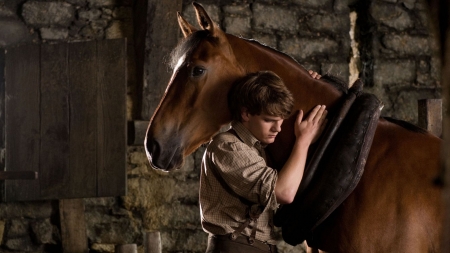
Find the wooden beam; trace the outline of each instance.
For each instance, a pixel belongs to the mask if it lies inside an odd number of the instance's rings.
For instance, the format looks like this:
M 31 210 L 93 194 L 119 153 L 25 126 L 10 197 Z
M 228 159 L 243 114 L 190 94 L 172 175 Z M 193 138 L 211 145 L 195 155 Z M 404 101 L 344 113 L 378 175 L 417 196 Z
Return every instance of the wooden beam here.
M 160 253 L 162 252 L 161 239 L 160 232 L 158 231 L 154 231 L 152 232 L 148 232 L 145 234 L 144 243 L 144 253 Z
M 59 201 L 60 223 L 61 227 L 62 247 L 64 253 L 81 253 L 88 252 L 88 246 L 86 232 L 85 212 L 84 199 L 61 199 Z
M 165 90 L 171 74 L 168 70 L 167 60 L 172 50 L 177 44 L 181 34 L 178 25 L 176 12 L 182 10 L 182 0 L 163 1 L 159 0 L 148 0 L 147 13 L 147 28 L 145 40 L 145 50 L 144 73 L 143 93 L 141 115 L 141 119 L 148 120 L 155 110 Z
M 442 136 L 442 99 L 424 99 L 418 101 L 418 125 L 423 128 L 427 130 L 433 134 L 440 137 Z

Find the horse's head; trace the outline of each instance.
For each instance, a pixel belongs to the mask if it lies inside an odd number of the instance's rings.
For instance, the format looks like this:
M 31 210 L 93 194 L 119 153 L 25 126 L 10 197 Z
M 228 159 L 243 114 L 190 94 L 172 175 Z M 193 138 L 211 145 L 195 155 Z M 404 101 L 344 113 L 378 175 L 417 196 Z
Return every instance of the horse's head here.
M 164 95 L 150 121 L 145 140 L 145 146 L 148 158 L 153 167 L 164 170 L 182 167 L 184 157 L 196 150 L 200 145 L 206 142 L 225 124 L 229 123 L 231 117 L 227 105 L 227 94 L 233 82 L 238 78 L 244 75 L 243 70 L 237 62 L 225 33 L 213 22 L 200 4 L 193 3 L 196 13 L 198 22 L 201 28 L 198 30 L 190 24 L 178 13 L 178 22 L 185 38 L 172 53 L 172 61 L 173 73 Z

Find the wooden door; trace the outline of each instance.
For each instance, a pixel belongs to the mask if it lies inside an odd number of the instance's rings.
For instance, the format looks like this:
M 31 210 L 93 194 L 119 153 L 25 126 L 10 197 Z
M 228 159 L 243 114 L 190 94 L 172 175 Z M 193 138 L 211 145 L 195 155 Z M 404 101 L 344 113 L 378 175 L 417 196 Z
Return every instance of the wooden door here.
M 5 166 L 5 171 L 38 171 L 38 180 L 7 180 L 4 184 L 4 200 L 9 201 L 118 196 L 126 194 L 126 57 L 126 43 L 124 39 L 56 44 L 29 45 L 8 49 L 5 54 L 4 106 Z

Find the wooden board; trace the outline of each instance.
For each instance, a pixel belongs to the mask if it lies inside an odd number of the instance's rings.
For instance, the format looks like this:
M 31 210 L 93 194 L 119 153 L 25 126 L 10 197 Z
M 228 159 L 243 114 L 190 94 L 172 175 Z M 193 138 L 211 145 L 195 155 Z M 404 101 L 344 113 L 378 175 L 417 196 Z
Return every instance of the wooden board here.
M 69 78 L 68 74 L 69 66 L 67 59 L 68 45 L 64 44 L 50 45 L 46 44 L 41 46 L 41 101 L 40 105 L 41 117 L 41 144 L 40 161 L 41 167 L 45 167 L 48 169 L 43 169 L 39 175 L 41 187 L 41 194 L 50 198 L 57 198 L 69 183 L 70 176 L 69 171 L 69 137 L 70 125 L 69 127 L 70 107 Z
M 29 181 L 18 180 L 5 182 L 5 201 L 13 201 L 118 196 L 126 195 L 126 39 L 56 44 L 32 45 L 9 49 L 5 57 L 5 94 L 5 113 L 6 171 L 35 171 L 39 173 L 39 180 Z
M 125 83 L 126 69 L 126 63 L 120 59 L 126 59 L 126 43 L 123 41 L 116 40 L 107 43 L 104 41 L 99 41 L 98 46 L 98 79 L 98 115 L 97 119 L 98 133 L 97 148 L 98 146 L 97 160 L 98 196 L 112 196 L 115 194 L 126 195 L 126 186 L 124 178 L 126 178 L 126 171 L 122 169 L 126 167 L 126 113 L 124 105 L 126 104 L 126 85 L 114 86 L 114 84 L 121 83 Z M 113 185 L 115 189 L 110 188 Z
M 8 49 L 6 56 L 5 69 L 5 128 L 6 138 L 5 142 L 6 150 L 5 166 L 7 171 L 35 171 L 40 172 L 39 167 L 40 139 L 40 112 L 39 108 L 40 98 L 40 73 L 39 69 L 40 49 L 39 45 L 28 45 L 18 48 Z M 29 181 L 19 180 L 9 180 L 5 182 L 5 197 L 7 201 L 12 200 L 32 200 L 39 199 L 40 195 L 40 186 L 38 180 Z
M 418 125 L 423 128 L 427 130 L 440 138 L 442 135 L 442 123 L 443 125 L 442 116 L 442 99 L 423 99 L 418 101 Z
M 70 183 L 67 197 L 96 196 L 96 170 L 97 166 L 96 162 L 97 142 L 97 74 L 97 61 L 96 48 L 91 42 L 83 42 L 69 44 L 69 51 L 68 58 L 69 62 L 70 115 Z

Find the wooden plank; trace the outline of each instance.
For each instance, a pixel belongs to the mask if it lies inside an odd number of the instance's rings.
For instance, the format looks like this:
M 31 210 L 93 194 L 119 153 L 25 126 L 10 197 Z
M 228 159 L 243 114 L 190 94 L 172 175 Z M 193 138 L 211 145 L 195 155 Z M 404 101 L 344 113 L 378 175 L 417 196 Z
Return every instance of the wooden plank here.
M 145 49 L 144 76 L 145 79 L 143 87 L 142 109 L 141 114 L 143 120 L 149 120 L 158 105 L 161 98 L 165 90 L 171 75 L 167 69 L 168 67 L 164 61 L 178 42 L 181 34 L 178 26 L 176 12 L 182 10 L 182 0 L 165 1 L 155 0 L 148 0 L 147 13 L 147 28 Z
M 70 98 L 69 93 L 68 70 L 68 47 L 66 43 L 53 45 L 45 44 L 41 45 L 41 104 L 40 108 L 41 122 L 41 148 L 40 157 L 41 171 L 40 176 L 41 198 L 48 199 L 62 198 L 67 197 L 66 187 L 69 183 L 69 114 L 69 104 Z
M 0 148 L 3 149 L 5 148 L 5 52 L 4 50 L 0 50 Z M 4 169 L 4 165 L 2 160 L 1 168 Z
M 34 44 L 15 48 L 8 49 L 6 56 L 6 62 L 5 73 L 6 79 L 5 83 L 6 97 L 5 110 L 6 154 L 5 162 L 6 164 L 6 171 L 39 171 L 40 122 L 39 115 L 39 82 L 40 78 L 39 67 L 39 46 Z M 40 198 L 39 180 L 30 181 L 14 180 L 5 182 L 5 201 L 15 201 L 34 200 Z
M 4 158 L 3 155 L 5 155 L 5 54 L 5 50 L 0 50 L 0 150 L 0 155 Z M 0 181 L 0 201 L 5 201 L 5 183 L 4 181 Z M 0 159 L 0 170 L 3 171 L 5 170 L 5 165 L 4 160 L 5 159 Z
M 440 137 L 442 136 L 442 99 L 423 99 L 418 101 L 418 125 L 423 128 L 427 130 L 433 134 Z
M 97 107 L 98 111 L 97 123 L 98 129 L 97 133 L 98 137 L 97 143 L 98 147 L 97 166 L 97 174 L 98 192 L 97 196 L 122 196 L 126 194 L 126 90 L 126 39 L 116 40 L 98 41 L 97 51 L 98 65 L 97 71 L 98 77 L 98 103 Z
M 143 146 L 146 133 L 149 123 L 149 121 L 144 121 L 136 120 L 128 123 L 128 145 L 139 146 Z
M 70 100 L 69 104 L 70 112 L 70 133 L 69 137 L 70 145 L 70 161 L 69 190 L 68 197 L 96 197 L 96 189 L 97 149 L 97 109 L 97 69 L 96 46 L 96 42 L 79 42 L 69 44 L 69 86 Z
M 63 199 L 59 201 L 60 222 L 61 228 L 61 236 L 63 251 L 65 253 L 79 253 L 88 252 L 88 246 L 86 233 L 85 208 L 83 199 Z

